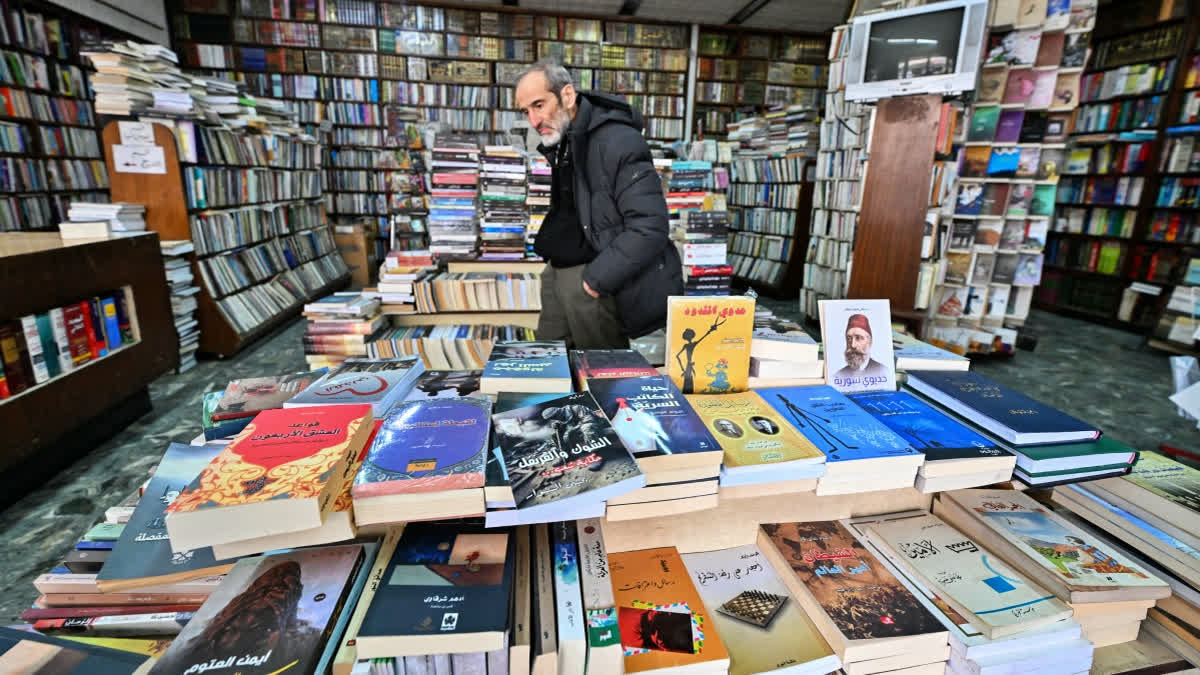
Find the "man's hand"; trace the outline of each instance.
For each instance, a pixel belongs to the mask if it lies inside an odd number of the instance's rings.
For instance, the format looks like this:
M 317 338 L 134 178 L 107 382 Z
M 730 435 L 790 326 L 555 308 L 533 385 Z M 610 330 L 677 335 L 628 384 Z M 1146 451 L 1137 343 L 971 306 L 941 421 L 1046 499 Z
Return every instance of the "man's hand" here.
M 584 290 L 587 294 L 593 298 L 599 298 L 599 293 L 590 287 L 586 281 L 583 281 L 582 284 Z

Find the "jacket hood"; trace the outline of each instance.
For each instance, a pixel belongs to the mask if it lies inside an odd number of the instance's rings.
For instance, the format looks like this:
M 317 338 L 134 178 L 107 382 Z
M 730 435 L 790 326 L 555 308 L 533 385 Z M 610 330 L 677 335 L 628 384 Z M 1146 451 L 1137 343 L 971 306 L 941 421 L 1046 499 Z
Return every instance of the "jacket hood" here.
M 581 129 L 590 132 L 606 122 L 616 122 L 628 125 L 640 132 L 644 126 L 644 119 L 642 114 L 639 110 L 633 109 L 623 97 L 593 90 L 579 92 L 580 102 L 576 121 Z

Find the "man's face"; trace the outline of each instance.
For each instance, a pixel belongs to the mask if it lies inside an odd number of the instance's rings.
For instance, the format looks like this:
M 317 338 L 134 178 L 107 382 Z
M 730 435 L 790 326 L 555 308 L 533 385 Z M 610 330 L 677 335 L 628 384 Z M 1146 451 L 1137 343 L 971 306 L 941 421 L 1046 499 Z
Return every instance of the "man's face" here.
M 847 330 L 845 335 L 846 347 L 844 355 L 848 366 L 854 369 L 860 368 L 869 358 L 872 342 L 872 337 L 867 331 L 858 327 L 852 327 Z
M 548 79 L 543 73 L 534 72 L 521 79 L 516 88 L 516 100 L 518 108 L 525 114 L 529 123 L 540 135 L 545 146 L 554 147 L 560 142 L 571 121 L 570 109 L 575 105 L 575 91 L 572 85 L 566 84 L 557 97 L 550 89 Z

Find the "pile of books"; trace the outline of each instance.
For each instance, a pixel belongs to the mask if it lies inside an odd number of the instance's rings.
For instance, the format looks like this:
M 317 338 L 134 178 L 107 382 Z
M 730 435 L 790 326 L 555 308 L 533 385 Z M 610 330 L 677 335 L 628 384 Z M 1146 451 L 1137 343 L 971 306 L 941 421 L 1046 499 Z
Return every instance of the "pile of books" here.
M 172 241 L 160 241 L 176 333 L 178 337 L 180 360 L 178 372 L 185 372 L 196 365 L 196 353 L 199 347 L 200 331 L 199 323 L 195 315 L 197 308 L 197 295 L 201 289 L 193 283 L 194 279 L 188 254 L 195 252 L 191 241 L 184 240 Z
M 413 285 L 417 313 L 430 314 L 441 312 L 517 311 L 536 311 L 541 309 L 541 275 L 537 273 L 498 273 L 480 272 L 460 273 L 443 272 L 426 274 L 414 280 Z
M 475 257 L 478 235 L 476 204 L 479 181 L 479 146 L 470 137 L 440 136 L 436 139 L 432 152 L 431 168 L 432 174 L 428 223 L 430 252 L 440 259 L 470 259 Z
M 768 151 L 772 153 L 800 153 L 814 157 L 818 149 L 819 129 L 817 124 L 818 112 L 815 108 L 805 105 L 790 105 L 784 109 L 767 112 L 765 116 L 768 127 Z
M 714 192 L 712 162 L 697 160 L 676 160 L 672 162 L 668 180 L 666 198 L 670 222 L 670 230 L 687 275 L 692 282 L 693 290 L 712 290 L 720 286 L 720 282 L 704 283 L 698 280 L 711 270 L 699 270 L 693 275 L 689 269 L 694 266 L 722 269 L 727 263 L 728 215 L 723 192 Z M 693 216 L 697 211 L 708 215 Z M 720 277 L 728 274 L 710 275 Z
M 733 269 L 727 262 L 725 255 L 728 237 L 728 212 L 723 210 L 685 210 L 680 212 L 679 223 L 673 231 L 673 237 L 681 248 L 681 256 L 686 255 L 692 261 L 683 263 L 684 295 L 729 295 Z
M 145 213 L 146 209 L 144 205 L 124 202 L 110 203 L 72 202 L 67 214 L 69 221 L 59 224 L 60 235 L 65 239 L 84 238 L 104 238 L 117 233 L 137 233 L 146 231 Z
M 526 206 L 526 164 L 524 153 L 514 146 L 485 146 L 482 158 L 481 191 L 481 246 L 479 260 L 519 260 L 525 257 L 526 230 L 529 224 L 529 216 Z
M 379 269 L 379 282 L 374 290 L 364 288 L 364 294 L 379 299 L 388 314 L 400 314 L 416 312 L 414 282 L 435 269 L 432 257 L 427 250 L 415 250 L 390 251 L 385 257 Z
M 530 259 L 541 259 L 533 250 L 534 241 L 547 213 L 549 212 L 552 186 L 552 171 L 548 160 L 539 154 L 531 154 L 530 161 L 526 203 L 529 211 L 529 222 L 526 232 L 526 257 Z
M 145 113 L 164 114 L 170 116 L 198 116 L 199 112 L 191 95 L 191 81 L 179 71 L 177 54 L 165 47 L 128 41 L 104 43 L 84 48 L 80 54 L 90 60 L 97 73 L 89 79 L 95 95 L 96 113 L 126 116 Z
M 824 383 L 824 360 L 820 358 L 819 344 L 798 324 L 775 316 L 768 310 L 759 309 L 754 316 L 753 336 L 750 347 L 749 384 L 750 388 L 782 386 L 802 386 Z
M 382 332 L 388 324 L 387 317 L 380 313 L 380 300 L 355 292 L 340 292 L 309 302 L 303 307 L 303 315 L 309 320 L 303 338 L 305 358 L 311 368 L 335 366 L 350 357 L 367 356 L 367 344 Z

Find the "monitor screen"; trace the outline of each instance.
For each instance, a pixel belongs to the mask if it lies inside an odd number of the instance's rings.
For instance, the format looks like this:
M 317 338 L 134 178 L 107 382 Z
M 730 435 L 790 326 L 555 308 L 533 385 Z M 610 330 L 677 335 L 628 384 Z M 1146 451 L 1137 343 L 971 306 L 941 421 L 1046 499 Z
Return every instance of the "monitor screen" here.
M 866 51 L 866 61 L 863 77 L 863 82 L 875 82 L 955 73 L 957 56 L 965 9 L 960 7 L 941 11 L 880 21 L 871 23 L 869 41 Z

